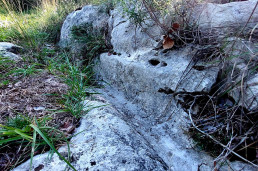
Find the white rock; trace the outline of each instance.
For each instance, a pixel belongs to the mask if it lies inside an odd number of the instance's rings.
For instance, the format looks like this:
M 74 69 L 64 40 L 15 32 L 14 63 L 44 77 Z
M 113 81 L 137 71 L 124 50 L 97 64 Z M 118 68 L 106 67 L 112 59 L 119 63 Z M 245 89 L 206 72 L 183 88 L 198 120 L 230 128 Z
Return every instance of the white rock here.
M 72 165 L 78 170 L 139 170 L 143 171 L 148 170 L 205 170 L 213 170 L 213 158 L 204 152 L 197 151 L 193 148 L 193 143 L 190 137 L 186 133 L 190 123 L 187 114 L 180 105 L 178 105 L 173 95 L 177 93 L 196 93 L 200 92 L 209 93 L 213 84 L 215 83 L 218 74 L 219 68 L 215 66 L 204 67 L 203 69 L 197 70 L 193 68 L 192 58 L 194 50 L 190 47 L 183 48 L 179 50 L 175 50 L 164 53 L 152 50 L 155 46 L 162 31 L 157 28 L 151 21 L 146 22 L 151 25 L 147 29 L 156 39 L 151 39 L 147 34 L 139 29 L 135 29 L 131 21 L 126 17 L 122 17 L 121 12 L 115 9 L 107 21 L 106 13 L 100 20 L 104 23 L 108 22 L 111 40 L 115 52 L 122 54 L 120 55 L 111 55 L 107 53 L 102 54 L 95 70 L 100 77 L 109 84 L 103 89 L 97 91 L 103 94 L 92 97 L 102 102 L 90 101 L 86 101 L 87 106 L 102 106 L 93 109 L 82 119 L 80 127 L 77 128 L 75 134 L 81 132 L 81 133 L 71 139 L 71 151 Z M 92 21 L 89 15 L 91 14 L 94 21 L 100 16 L 97 15 L 97 8 L 92 6 L 86 6 L 82 10 L 74 12 L 68 16 L 66 22 L 62 28 L 67 31 L 62 34 L 60 44 L 66 46 L 72 44 L 69 31 L 74 24 Z M 47 161 L 48 152 L 34 157 L 33 169 L 43 167 L 42 170 L 64 170 L 66 166 L 55 153 L 51 161 Z M 231 168 L 238 170 L 242 169 L 247 171 L 256 169 L 249 165 L 238 162 L 229 163 Z M 13 170 L 28 170 L 30 163 L 28 161 Z M 58 151 L 67 156 L 68 147 L 61 147 Z M 224 166 L 219 170 L 227 170 L 229 166 Z M 78 21 L 74 18 L 81 18 Z M 99 27 L 99 22 L 95 24 Z
M 169 51 L 171 52 L 157 54 L 157 51 L 144 52 L 144 51 L 138 54 L 134 53 L 129 57 L 125 54 L 120 56 L 114 55 L 102 54 L 98 63 L 99 67 L 95 69 L 103 78 L 107 82 L 111 85 L 116 87 L 125 92 L 128 97 L 128 99 L 139 103 L 143 109 L 155 115 L 153 111 L 158 115 L 163 112 L 170 98 L 166 99 L 165 97 L 172 96 L 170 94 L 181 92 L 186 92 L 190 93 L 195 92 L 209 92 L 212 86 L 216 81 L 217 76 L 219 69 L 218 67 L 212 67 L 199 71 L 192 68 L 193 64 L 191 62 L 190 64 L 193 50 L 190 47 L 185 49 Z
M 164 170 L 168 167 L 150 146 L 150 144 L 124 121 L 117 116 L 120 115 L 118 111 L 109 105 L 109 106 L 92 109 L 82 120 L 79 128 L 77 128 L 75 134 L 79 134 L 71 139 L 70 145 L 72 164 L 78 171 L 89 170 L 158 170 Z M 45 152 L 45 154 L 35 156 L 33 159 L 32 171 L 36 168 L 42 167 L 42 171 L 56 170 L 57 171 L 65 170 L 67 164 L 60 160 L 58 156 L 54 154 L 51 160 L 48 160 L 49 154 Z M 13 170 L 16 171 L 25 171 L 30 169 L 30 160 L 27 161 Z M 68 151 L 67 146 L 63 146 L 58 151 L 66 157 L 68 156 Z M 91 102 L 92 105 L 99 106 L 108 105 L 98 102 Z
M 75 50 L 73 51 L 79 51 L 81 47 L 76 47 L 77 45 L 73 39 L 72 40 L 71 30 L 73 26 L 77 26 L 88 23 L 91 23 L 95 29 L 99 29 L 103 28 L 107 29 L 108 25 L 108 21 L 109 15 L 103 10 L 98 6 L 87 5 L 80 10 L 75 11 L 68 15 L 62 26 L 60 40 L 59 45 L 62 47 L 73 47 L 71 48 Z
M 18 55 L 19 53 L 22 49 L 22 47 L 16 45 L 8 42 L 0 42 L 0 56 L 2 56 L 16 61 L 21 59 L 22 58 Z
M 248 70 L 253 70 L 253 69 L 258 62 L 258 44 L 253 43 L 239 38 L 229 38 L 227 41 L 229 42 L 225 49 L 225 52 L 228 53 L 231 58 L 225 61 L 228 63 L 228 68 L 232 68 L 228 77 L 228 83 L 232 82 L 233 84 L 239 82 L 229 93 L 237 103 L 237 104 L 241 105 L 245 107 L 249 110 L 253 110 L 257 109 L 258 101 L 257 97 L 258 95 L 258 76 L 257 72 L 256 72 L 250 76 L 246 74 L 248 74 Z M 248 77 L 243 80 L 242 79 L 243 75 Z
M 241 85 L 237 85 L 230 93 L 230 94 L 238 104 L 244 106 L 246 109 L 251 110 L 257 110 L 258 108 L 258 74 L 256 74 L 249 78 L 244 85 L 244 87 L 241 87 Z M 244 91 L 244 93 L 241 92 Z
M 125 53 L 129 54 L 134 52 L 138 50 L 148 49 L 152 49 L 157 45 L 161 38 L 162 32 L 161 28 L 153 21 L 151 20 L 146 20 L 142 27 L 138 26 L 136 27 L 132 20 L 131 20 L 126 16 L 122 14 L 122 9 L 117 8 L 111 12 L 111 15 L 109 21 L 109 26 L 111 34 L 111 43 L 113 46 L 114 51 L 120 53 Z
M 197 21 L 198 28 L 204 29 L 219 28 L 217 29 L 222 30 L 222 28 L 226 28 L 226 31 L 229 31 L 232 27 L 234 28 L 241 29 L 247 22 L 254 8 L 257 1 L 258 0 L 252 0 L 250 1 L 234 2 L 223 4 L 217 4 L 209 3 L 197 5 L 198 6 L 193 9 L 193 13 L 191 13 L 193 21 Z M 249 26 L 251 27 L 258 23 L 258 9 L 256 9 L 253 14 L 249 22 Z
M 37 107 L 33 107 L 33 109 L 36 111 L 40 111 L 45 110 L 45 107 L 41 106 Z

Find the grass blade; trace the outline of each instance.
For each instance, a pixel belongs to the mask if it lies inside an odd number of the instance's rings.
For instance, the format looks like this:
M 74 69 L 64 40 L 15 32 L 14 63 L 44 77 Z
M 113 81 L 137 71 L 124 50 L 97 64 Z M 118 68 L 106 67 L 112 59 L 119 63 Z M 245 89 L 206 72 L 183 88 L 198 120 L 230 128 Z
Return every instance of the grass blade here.
M 34 129 L 33 133 L 33 137 L 32 148 L 31 153 L 30 166 L 30 170 L 32 170 L 32 165 L 35 148 L 36 142 L 36 135 L 37 133 L 35 129 Z
M 8 143 L 12 141 L 16 141 L 17 140 L 22 139 L 22 137 L 12 137 L 14 138 L 3 139 L 5 140 L 0 140 L 0 145 L 2 145 L 6 143 Z
M 69 165 L 72 169 L 76 171 L 76 169 L 72 166 L 70 162 L 65 159 L 56 149 L 54 146 L 48 139 L 44 134 L 39 128 L 32 124 L 29 125 L 32 127 L 36 132 L 37 130 L 38 135 L 39 133 L 40 135 L 44 140 L 51 148 L 56 154 L 57 152 L 57 155 Z
M 26 134 L 21 132 L 20 130 L 16 129 L 13 131 L 18 134 L 23 138 L 29 140 L 27 141 L 31 141 L 33 138 L 31 136 L 27 135 Z

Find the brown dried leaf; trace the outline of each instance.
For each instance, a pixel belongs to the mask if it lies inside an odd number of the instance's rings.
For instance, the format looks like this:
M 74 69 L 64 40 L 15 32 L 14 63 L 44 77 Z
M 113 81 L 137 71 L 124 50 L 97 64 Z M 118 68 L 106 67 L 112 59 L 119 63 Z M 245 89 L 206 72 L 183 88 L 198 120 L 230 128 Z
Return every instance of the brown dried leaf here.
M 163 35 L 163 49 L 169 49 L 173 47 L 174 46 L 174 42 L 169 36 L 165 35 L 164 37 Z
M 173 30 L 175 30 L 175 31 L 179 29 L 180 27 L 179 23 L 173 23 L 172 26 Z

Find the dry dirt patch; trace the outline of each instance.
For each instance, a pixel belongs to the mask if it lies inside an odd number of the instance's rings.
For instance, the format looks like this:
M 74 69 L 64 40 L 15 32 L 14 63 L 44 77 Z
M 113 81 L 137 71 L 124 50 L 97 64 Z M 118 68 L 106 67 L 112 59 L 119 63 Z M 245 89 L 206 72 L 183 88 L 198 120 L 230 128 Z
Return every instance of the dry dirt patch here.
M 45 126 L 53 127 L 61 130 L 68 138 L 72 133 L 79 120 L 74 118 L 72 115 L 66 112 L 53 112 L 63 110 L 64 106 L 62 104 L 62 95 L 67 93 L 68 87 L 60 78 L 47 72 L 46 70 L 35 75 L 30 76 L 21 78 L 19 80 L 13 81 L 8 85 L 4 86 L 0 86 L 0 124 L 5 125 L 8 121 L 9 118 L 14 118 L 19 115 L 25 116 L 31 118 L 33 121 L 33 118 L 40 119 L 38 118 L 50 117 L 51 119 L 47 121 Z M 28 159 L 29 159 L 31 146 L 29 145 L 25 145 L 21 141 L 20 144 L 14 142 L 0 147 L 0 170 L 8 170 L 19 163 Z M 45 151 L 50 150 L 46 147 L 40 148 L 34 152 L 34 155 L 41 153 Z M 60 141 L 59 144 L 55 144 L 56 148 L 63 146 L 62 141 Z
M 0 123 L 5 123 L 8 118 L 13 118 L 19 114 L 27 116 L 32 118 L 36 117 L 37 118 L 43 117 L 51 114 L 55 111 L 63 108 L 62 104 L 60 103 L 61 95 L 66 93 L 68 89 L 67 85 L 61 81 L 61 79 L 45 71 L 39 73 L 39 74 L 27 77 L 21 78 L 20 80 L 10 84 L 6 86 L 0 87 Z M 67 113 L 60 113 L 52 115 L 53 119 L 50 124 L 54 126 L 61 126 L 68 122 L 73 122 L 73 118 Z

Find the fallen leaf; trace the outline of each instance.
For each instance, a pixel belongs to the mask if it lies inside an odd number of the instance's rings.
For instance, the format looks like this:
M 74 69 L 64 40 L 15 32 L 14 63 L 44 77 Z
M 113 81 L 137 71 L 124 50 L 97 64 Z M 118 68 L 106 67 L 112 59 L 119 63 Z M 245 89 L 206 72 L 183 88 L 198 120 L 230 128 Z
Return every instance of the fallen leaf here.
M 173 47 L 174 46 L 174 42 L 169 36 L 165 35 L 163 37 L 163 49 L 169 49 Z
M 73 123 L 71 123 L 69 121 L 65 122 L 61 127 L 60 130 L 61 130 L 69 134 L 73 132 L 75 130 L 75 126 L 73 125 L 71 124 Z
M 72 124 L 69 122 L 65 122 L 61 127 L 61 129 L 67 128 Z
M 172 26 L 173 30 L 175 30 L 175 31 L 179 29 L 180 27 L 179 23 L 173 23 Z

